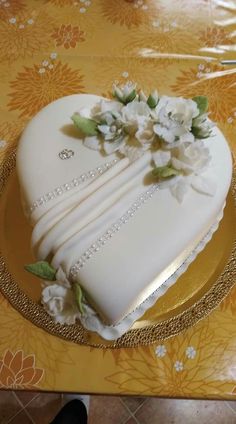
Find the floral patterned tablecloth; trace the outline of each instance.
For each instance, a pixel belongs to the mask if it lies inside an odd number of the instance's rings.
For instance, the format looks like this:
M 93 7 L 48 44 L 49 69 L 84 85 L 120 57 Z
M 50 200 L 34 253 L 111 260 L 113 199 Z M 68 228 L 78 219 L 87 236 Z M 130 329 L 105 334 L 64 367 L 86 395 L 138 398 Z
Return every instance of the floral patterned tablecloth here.
M 0 0 L 0 161 L 15 148 L 20 133 L 27 122 L 37 111 L 50 102 L 65 95 L 85 92 L 109 95 L 112 82 L 134 81 L 146 91 L 158 87 L 160 92 L 191 97 L 200 93 L 208 96 L 212 119 L 217 121 L 227 137 L 233 151 L 236 149 L 233 138 L 236 128 L 236 68 L 219 64 L 222 59 L 232 59 L 235 54 L 236 28 L 236 2 L 229 0 L 77 0 Z M 236 288 L 211 315 L 181 335 L 151 346 L 132 349 L 103 350 L 76 345 L 53 336 L 32 324 L 15 311 L 5 298 L 0 295 L 0 387 L 5 388 L 119 394 L 135 394 L 178 397 L 211 398 L 234 398 L 236 393 Z

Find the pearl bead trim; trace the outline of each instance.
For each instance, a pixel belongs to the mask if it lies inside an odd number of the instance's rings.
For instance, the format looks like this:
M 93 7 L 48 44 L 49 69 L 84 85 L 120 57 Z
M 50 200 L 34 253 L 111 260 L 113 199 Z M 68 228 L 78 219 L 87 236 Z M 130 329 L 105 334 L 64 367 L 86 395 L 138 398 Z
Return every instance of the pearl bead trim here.
M 100 175 L 104 173 L 109 169 L 115 165 L 118 161 L 119 160 L 115 159 L 102 165 L 79 176 L 79 177 L 75 178 L 69 182 L 62 185 L 47 193 L 43 196 L 37 199 L 29 208 L 29 210 L 30 214 L 34 212 L 37 208 L 47 203 L 51 200 L 56 198 L 60 196 L 66 192 L 72 189 L 77 187 L 83 183 L 88 180 L 94 179 Z
M 114 223 L 112 225 L 103 235 L 92 244 L 89 248 L 70 269 L 70 276 L 73 280 L 75 278 L 79 271 L 85 264 L 95 253 L 99 251 L 101 247 L 121 229 L 121 227 L 129 221 L 139 209 L 142 205 L 152 198 L 153 194 L 159 189 L 159 184 L 157 183 L 151 186 L 148 190 L 140 195 L 126 212 L 123 216 Z

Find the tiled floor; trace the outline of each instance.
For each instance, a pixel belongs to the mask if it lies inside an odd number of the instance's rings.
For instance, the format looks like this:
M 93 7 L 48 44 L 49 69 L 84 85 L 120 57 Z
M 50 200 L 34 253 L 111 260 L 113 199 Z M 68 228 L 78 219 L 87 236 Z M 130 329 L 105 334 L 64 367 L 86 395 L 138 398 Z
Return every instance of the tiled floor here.
M 216 401 L 204 401 L 164 399 L 152 398 L 91 396 L 90 400 L 89 415 L 89 424 L 187 424 L 193 424 L 197 423 L 206 424 L 236 424 L 236 402 Z M 63 394 L 42 393 L 0 391 L 0 424 L 49 424 L 66 400 Z

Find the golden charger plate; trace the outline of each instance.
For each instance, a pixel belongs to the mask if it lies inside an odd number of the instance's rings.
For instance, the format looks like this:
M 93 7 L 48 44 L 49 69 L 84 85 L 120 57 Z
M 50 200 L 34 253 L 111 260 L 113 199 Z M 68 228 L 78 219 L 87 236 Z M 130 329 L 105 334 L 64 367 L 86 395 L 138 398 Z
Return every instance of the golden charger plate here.
M 15 153 L 12 153 L 1 166 L 0 173 L 0 192 L 1 196 L 0 209 L 0 289 L 15 309 L 34 324 L 55 335 L 76 343 L 101 348 L 116 348 L 133 347 L 150 344 L 158 340 L 163 340 L 177 334 L 193 325 L 212 311 L 229 292 L 236 280 L 235 203 L 236 191 L 236 183 L 234 179 L 227 200 L 223 218 L 212 239 L 176 283 L 133 325 L 132 329 L 125 334 L 115 342 L 106 341 L 96 334 L 86 330 L 78 323 L 71 326 L 55 324 L 51 318 L 44 310 L 40 304 L 41 285 L 39 279 L 35 278 L 24 270 L 24 264 L 34 261 L 30 250 L 31 228 L 24 216 L 20 201 L 20 193 L 15 168 Z

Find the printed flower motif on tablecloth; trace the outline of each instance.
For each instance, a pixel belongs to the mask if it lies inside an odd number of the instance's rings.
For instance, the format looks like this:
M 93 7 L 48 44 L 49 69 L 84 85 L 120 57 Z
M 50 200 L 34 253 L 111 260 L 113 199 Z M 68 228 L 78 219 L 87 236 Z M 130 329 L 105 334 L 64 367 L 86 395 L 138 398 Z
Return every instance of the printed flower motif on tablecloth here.
M 167 351 L 166 347 L 164 346 L 166 345 L 159 345 L 155 348 L 155 352 L 158 358 L 159 357 L 164 357 L 166 355 Z
M 138 30 L 132 30 L 131 35 L 124 44 L 123 48 L 125 54 L 137 54 L 135 53 L 146 55 L 161 55 L 165 54 L 167 56 L 172 53 L 177 54 L 183 53 L 188 54 L 197 52 L 201 44 L 198 38 L 198 31 L 191 23 L 187 26 L 186 22 L 181 22 L 180 20 L 170 16 L 168 19 L 159 17 L 156 19 L 153 18 L 150 24 L 144 26 Z M 158 67 L 162 65 L 166 66 L 166 61 L 163 60 L 163 65 L 161 60 L 158 63 Z M 169 57 L 169 62 L 171 62 L 173 58 Z
M 5 21 L 0 24 L 0 61 L 2 62 L 6 61 L 11 63 L 20 58 L 32 57 L 36 53 L 49 47 L 52 42 L 50 35 L 52 31 L 53 19 L 45 13 L 41 13 L 34 17 L 32 17 L 30 13 L 22 13 L 17 15 L 13 14 Z
M 0 16 L 2 20 L 4 20 L 8 18 L 12 15 L 14 15 L 20 12 L 26 8 L 25 2 L 21 0 L 0 0 Z
M 179 361 L 177 361 L 174 363 L 174 367 L 177 372 L 179 372 L 183 371 L 184 367 L 184 366 L 183 362 Z
M 74 28 L 71 24 L 67 25 L 63 24 L 58 28 L 55 28 L 54 31 L 51 36 L 55 41 L 56 46 L 62 46 L 67 49 L 71 48 L 75 48 L 77 43 L 85 41 L 85 35 L 84 31 L 81 30 L 79 26 L 74 26 Z
M 11 151 L 15 149 L 18 139 L 24 127 L 24 121 L 22 120 L 12 120 L 10 121 L 5 121 L 1 123 L 0 124 L 0 161 L 5 157 L 9 155 Z M 4 117 L 3 115 L 2 119 L 3 121 Z
M 61 6 L 55 4 L 50 1 L 46 2 L 46 11 L 51 15 L 52 15 L 57 25 L 51 25 L 50 29 L 51 35 L 58 29 L 64 25 L 67 27 L 71 24 L 71 27 L 78 27 L 79 29 L 80 35 L 78 43 L 84 43 L 92 39 L 92 43 L 90 46 L 90 51 L 85 53 L 86 55 L 91 53 L 92 57 L 94 53 L 94 46 L 97 42 L 97 33 L 101 33 L 102 29 L 98 22 L 100 18 L 98 15 L 98 6 L 94 0 L 84 0 L 82 3 L 80 0 L 76 1 L 73 0 L 72 4 L 67 4 L 63 1 Z M 51 37 L 52 43 L 54 39 Z
M 74 363 L 70 353 L 71 348 L 69 347 L 67 342 L 59 338 L 55 338 L 44 330 L 37 328 L 30 322 L 24 318 L 17 312 L 13 308 L 7 301 L 1 304 L 0 314 L 1 328 L 1 353 L 10 348 L 13 353 L 19 350 L 19 346 L 23 348 L 24 352 L 34 352 L 35 357 L 40 361 L 40 368 L 45 369 L 44 377 L 40 384 L 41 388 L 55 389 L 55 381 L 62 366 L 72 366 Z
M 6 140 L 0 140 L 0 149 L 4 149 L 5 148 L 7 144 Z
M 86 13 L 89 9 L 89 8 L 92 4 L 94 0 L 52 0 L 47 0 L 47 2 L 51 4 L 63 8 L 61 7 L 72 6 L 73 8 L 77 8 L 80 14 L 86 14 Z
M 75 0 L 47 0 L 47 3 L 50 3 L 56 6 L 63 7 L 68 6 L 72 6 L 75 2 Z
M 150 0 L 124 0 L 120 2 L 116 0 L 101 0 L 100 2 L 102 15 L 112 24 L 118 24 L 122 26 L 125 26 L 129 29 L 133 27 L 138 27 L 143 24 L 148 22 L 158 16 L 160 8 L 156 1 Z
M 234 317 L 236 314 L 236 287 L 234 287 L 230 293 L 220 304 L 220 310 L 224 312 L 228 310 L 228 312 L 229 310 Z
M 186 332 L 166 341 L 162 344 L 144 349 L 137 349 L 132 358 L 128 357 L 125 350 L 122 351 L 116 366 L 116 372 L 106 378 L 109 382 L 114 384 L 116 390 L 120 393 L 129 393 L 146 395 L 149 394 L 156 395 L 160 393 L 164 396 L 179 396 L 186 397 L 190 396 L 203 397 L 210 393 L 219 394 L 223 391 L 232 390 L 232 381 L 226 379 L 222 381 L 220 377 L 222 373 L 228 342 L 228 338 L 222 338 L 220 342 L 216 335 L 217 329 L 211 329 L 209 325 L 209 319 L 207 318 Z M 164 355 L 156 354 L 164 352 L 163 345 L 167 349 Z
M 234 119 L 234 114 L 236 110 L 236 97 L 235 70 L 231 69 L 230 71 L 222 66 L 206 62 L 202 62 L 195 67 L 187 70 L 182 70 L 181 74 L 176 79 L 176 81 L 172 88 L 175 95 L 180 95 L 186 97 L 193 97 L 199 95 L 199 93 L 208 97 L 209 104 L 210 118 L 220 123 L 230 122 L 228 121 Z
M 37 389 L 38 385 L 42 379 L 44 374 L 44 370 L 36 367 L 36 362 L 34 354 L 26 355 L 21 349 L 14 353 L 7 349 L 2 359 L 0 359 L 0 388 L 17 389 Z
M 16 142 L 20 134 L 24 127 L 24 121 L 17 121 L 11 120 L 10 122 L 6 121 L 3 121 L 0 125 L 0 140 L 4 141 L 5 142 L 4 146 L 2 145 L 1 144 L 1 148 L 5 148 L 7 144 L 11 142 L 11 143 Z
M 224 49 L 224 46 L 235 45 L 235 40 L 233 35 L 225 31 L 225 29 L 221 27 L 207 27 L 204 31 L 200 32 L 200 36 L 199 38 L 203 44 L 202 43 L 203 47 L 210 47 L 219 48 L 220 50 Z
M 46 57 L 40 65 L 35 65 L 32 67 L 24 67 L 23 71 L 18 73 L 16 79 L 10 83 L 11 91 L 9 95 L 11 99 L 8 105 L 9 110 L 20 110 L 20 117 L 29 117 L 35 114 L 39 110 L 51 102 L 61 97 L 72 94 L 82 93 L 84 89 L 83 82 L 83 77 L 78 69 L 72 69 L 68 64 L 64 64 L 60 61 L 54 61 L 55 59 L 56 53 L 52 53 L 49 60 Z
M 196 351 L 194 347 L 193 346 L 189 346 L 189 348 L 188 346 L 185 352 L 188 359 L 194 359 L 196 355 L 197 352 Z

